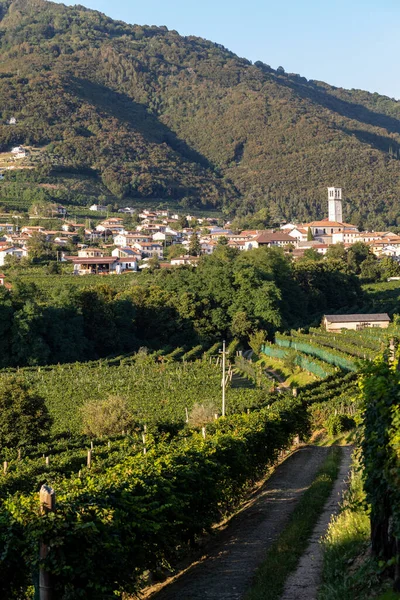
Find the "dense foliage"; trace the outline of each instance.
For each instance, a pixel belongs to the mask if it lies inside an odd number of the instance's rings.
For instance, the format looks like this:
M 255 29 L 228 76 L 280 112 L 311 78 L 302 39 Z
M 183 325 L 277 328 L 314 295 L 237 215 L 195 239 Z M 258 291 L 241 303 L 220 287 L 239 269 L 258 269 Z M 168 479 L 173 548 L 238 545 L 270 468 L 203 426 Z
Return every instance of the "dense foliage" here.
M 373 551 L 391 567 L 395 566 L 396 589 L 400 592 L 400 570 L 399 566 L 400 544 L 400 375 L 396 360 L 390 361 L 388 355 L 378 358 L 375 362 L 364 369 L 361 387 L 364 399 L 364 435 L 362 444 L 365 486 L 367 498 L 371 505 L 371 534 Z
M 60 275 L 14 279 L 12 292 L 0 287 L 0 317 L 1 339 L 0 367 L 53 364 L 86 360 L 136 351 L 142 346 L 169 351 L 181 346 L 184 352 L 201 345 L 205 348 L 222 339 L 247 341 L 252 332 L 262 330 L 272 338 L 275 331 L 310 323 L 318 323 L 324 311 L 348 311 L 363 300 L 360 282 L 356 275 L 338 270 L 335 263 L 326 261 L 321 267 L 314 262 L 292 263 L 280 249 L 264 248 L 241 253 L 226 246 L 219 246 L 213 255 L 200 257 L 198 266 L 108 278 L 105 284 L 104 279 L 92 277 L 92 285 L 80 286 L 80 278 L 69 276 Z
M 126 202 L 126 198 L 155 198 L 180 201 L 181 205 L 224 206 L 225 210 L 242 216 L 257 213 L 256 222 L 263 224 L 295 217 L 301 220 L 325 216 L 326 186 L 339 181 L 346 191 L 345 220 L 376 229 L 399 224 L 397 206 L 400 188 L 400 104 L 383 96 L 355 90 L 348 91 L 273 69 L 258 60 L 254 65 L 219 45 L 194 37 L 183 37 L 167 28 L 124 24 L 81 6 L 69 7 L 40 0 L 0 0 L 0 51 L 2 63 L 0 94 L 0 148 L 5 152 L 18 143 L 38 148 L 27 162 L 36 169 L 10 172 L 0 186 L 0 199 L 11 206 L 28 206 L 39 198 L 84 205 L 100 196 L 105 203 Z M 14 116 L 17 124 L 9 125 L 8 120 Z
M 92 600 L 114 598 L 117 592 L 136 592 L 143 570 L 153 569 L 176 556 L 176 550 L 191 541 L 237 503 L 246 486 L 270 464 L 297 433 L 303 434 L 307 429 L 306 413 L 300 402 L 294 398 L 277 402 L 273 406 L 251 414 L 222 419 L 211 426 L 205 441 L 199 433 L 176 443 L 157 444 L 144 455 L 140 453 L 122 458 L 118 465 L 95 472 L 87 472 L 57 481 L 57 512 L 53 515 L 40 517 L 37 510 L 38 494 L 18 494 L 5 499 L 0 510 L 0 543 L 2 550 L 0 564 L 2 596 L 9 598 L 21 594 L 29 582 L 32 569 L 38 568 L 38 544 L 40 539 L 50 545 L 51 550 L 45 562 L 47 570 L 55 574 L 55 592 L 60 600 L 84 598 Z

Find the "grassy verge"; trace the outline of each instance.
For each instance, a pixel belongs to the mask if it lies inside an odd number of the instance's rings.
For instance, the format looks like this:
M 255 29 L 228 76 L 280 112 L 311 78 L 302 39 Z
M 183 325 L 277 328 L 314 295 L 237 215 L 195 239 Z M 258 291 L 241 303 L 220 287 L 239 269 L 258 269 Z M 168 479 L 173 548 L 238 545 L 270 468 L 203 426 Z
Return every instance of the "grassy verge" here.
M 337 479 L 341 460 L 341 448 L 332 448 L 312 484 L 302 497 L 283 532 L 268 552 L 265 560 L 257 573 L 252 587 L 245 600 L 277 600 L 282 594 L 287 577 L 294 571 L 300 559 L 308 544 L 309 538 Z
M 391 581 L 381 579 L 381 570 L 376 559 L 370 556 L 369 547 L 370 528 L 368 512 L 365 502 L 365 497 L 362 486 L 361 472 L 354 470 L 350 487 L 347 493 L 340 513 L 331 523 L 326 537 L 323 542 L 324 554 L 323 582 L 319 591 L 318 600 L 400 600 L 400 595 L 390 591 Z
M 314 375 L 297 367 L 296 368 L 294 373 L 288 368 L 285 366 L 283 361 L 272 357 L 262 356 L 261 363 L 264 368 L 273 370 L 276 373 L 282 378 L 284 378 L 286 384 L 295 387 L 301 387 L 319 379 Z

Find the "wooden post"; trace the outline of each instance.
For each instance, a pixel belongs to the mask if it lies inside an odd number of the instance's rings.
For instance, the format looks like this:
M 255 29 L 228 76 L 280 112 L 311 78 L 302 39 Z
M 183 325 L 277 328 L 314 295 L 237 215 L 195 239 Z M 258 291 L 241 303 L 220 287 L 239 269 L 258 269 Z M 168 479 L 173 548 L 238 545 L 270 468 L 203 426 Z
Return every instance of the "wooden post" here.
M 41 565 L 39 573 L 39 600 L 53 600 L 53 588 L 50 574 Z M 40 512 L 44 515 L 55 511 L 55 491 L 50 487 L 43 485 L 40 491 Z M 50 547 L 42 541 L 40 543 L 39 557 L 41 561 L 47 558 L 50 550 Z
M 204 427 L 202 427 L 202 435 L 205 440 L 206 437 L 206 428 Z
M 92 440 L 91 442 L 91 449 L 93 452 L 94 449 L 94 445 Z
M 21 448 L 19 448 L 18 451 L 18 460 L 21 460 Z
M 214 415 L 214 419 L 217 420 L 218 420 L 219 416 L 216 412 Z
M 108 447 L 109 451 L 111 447 L 111 443 L 109 440 L 108 442 Z
M 50 458 L 48 455 L 45 460 L 46 460 L 46 466 L 49 467 L 50 462 Z
M 189 421 L 189 416 L 187 407 L 185 407 L 185 422 L 188 423 Z
M 297 388 L 293 388 L 292 391 L 293 397 L 297 397 L 298 393 L 298 389 Z
M 4 461 L 3 466 L 4 475 L 8 474 L 7 473 L 8 467 L 8 462 L 6 461 Z
M 88 450 L 87 459 L 87 467 L 90 468 L 91 468 L 92 455 L 92 451 L 90 450 Z

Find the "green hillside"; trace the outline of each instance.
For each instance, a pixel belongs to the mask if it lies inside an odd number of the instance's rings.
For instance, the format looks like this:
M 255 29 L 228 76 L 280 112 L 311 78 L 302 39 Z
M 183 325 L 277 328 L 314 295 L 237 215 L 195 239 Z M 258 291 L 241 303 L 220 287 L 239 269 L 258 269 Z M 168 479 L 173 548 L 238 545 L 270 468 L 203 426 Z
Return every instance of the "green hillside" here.
M 272 221 L 291 218 L 305 219 L 326 216 L 326 186 L 342 185 L 345 194 L 344 219 L 375 229 L 400 225 L 398 202 L 400 195 L 400 103 L 382 96 L 356 90 L 348 91 L 272 69 L 259 61 L 253 65 L 217 44 L 196 37 L 184 37 L 164 27 L 128 25 L 79 6 L 69 7 L 40 0 L 0 0 L 0 152 L 9 151 L 12 145 L 22 144 L 41 149 L 27 165 L 36 168 L 10 171 L 0 188 L 0 203 L 30 203 L 33 193 L 73 204 L 87 205 L 100 197 L 103 202 L 124 205 L 141 197 L 176 202 L 185 207 L 223 207 L 227 214 L 243 214 L 265 208 Z M 17 119 L 16 125 L 7 124 L 12 115 Z

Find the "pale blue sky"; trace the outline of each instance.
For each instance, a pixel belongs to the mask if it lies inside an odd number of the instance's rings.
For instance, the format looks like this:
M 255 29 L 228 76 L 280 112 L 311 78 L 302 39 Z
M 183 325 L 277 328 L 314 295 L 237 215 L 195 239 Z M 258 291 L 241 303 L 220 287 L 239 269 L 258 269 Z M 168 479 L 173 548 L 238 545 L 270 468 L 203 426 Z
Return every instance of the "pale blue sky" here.
M 400 99 L 399 61 L 397 55 L 397 43 L 400 21 L 400 2 L 396 0 L 314 0 L 246 0 L 146 0 L 139 2 L 132 0 L 80 0 L 79 4 L 101 11 L 112 17 L 131 23 L 154 25 L 165 25 L 170 29 L 176 29 L 181 35 L 196 35 L 222 44 L 237 54 L 253 61 L 260 60 L 276 68 L 281 65 L 288 72 L 298 73 L 310 79 L 322 80 L 339 87 L 364 89 Z M 74 5 L 74 1 L 64 0 L 63 4 Z

